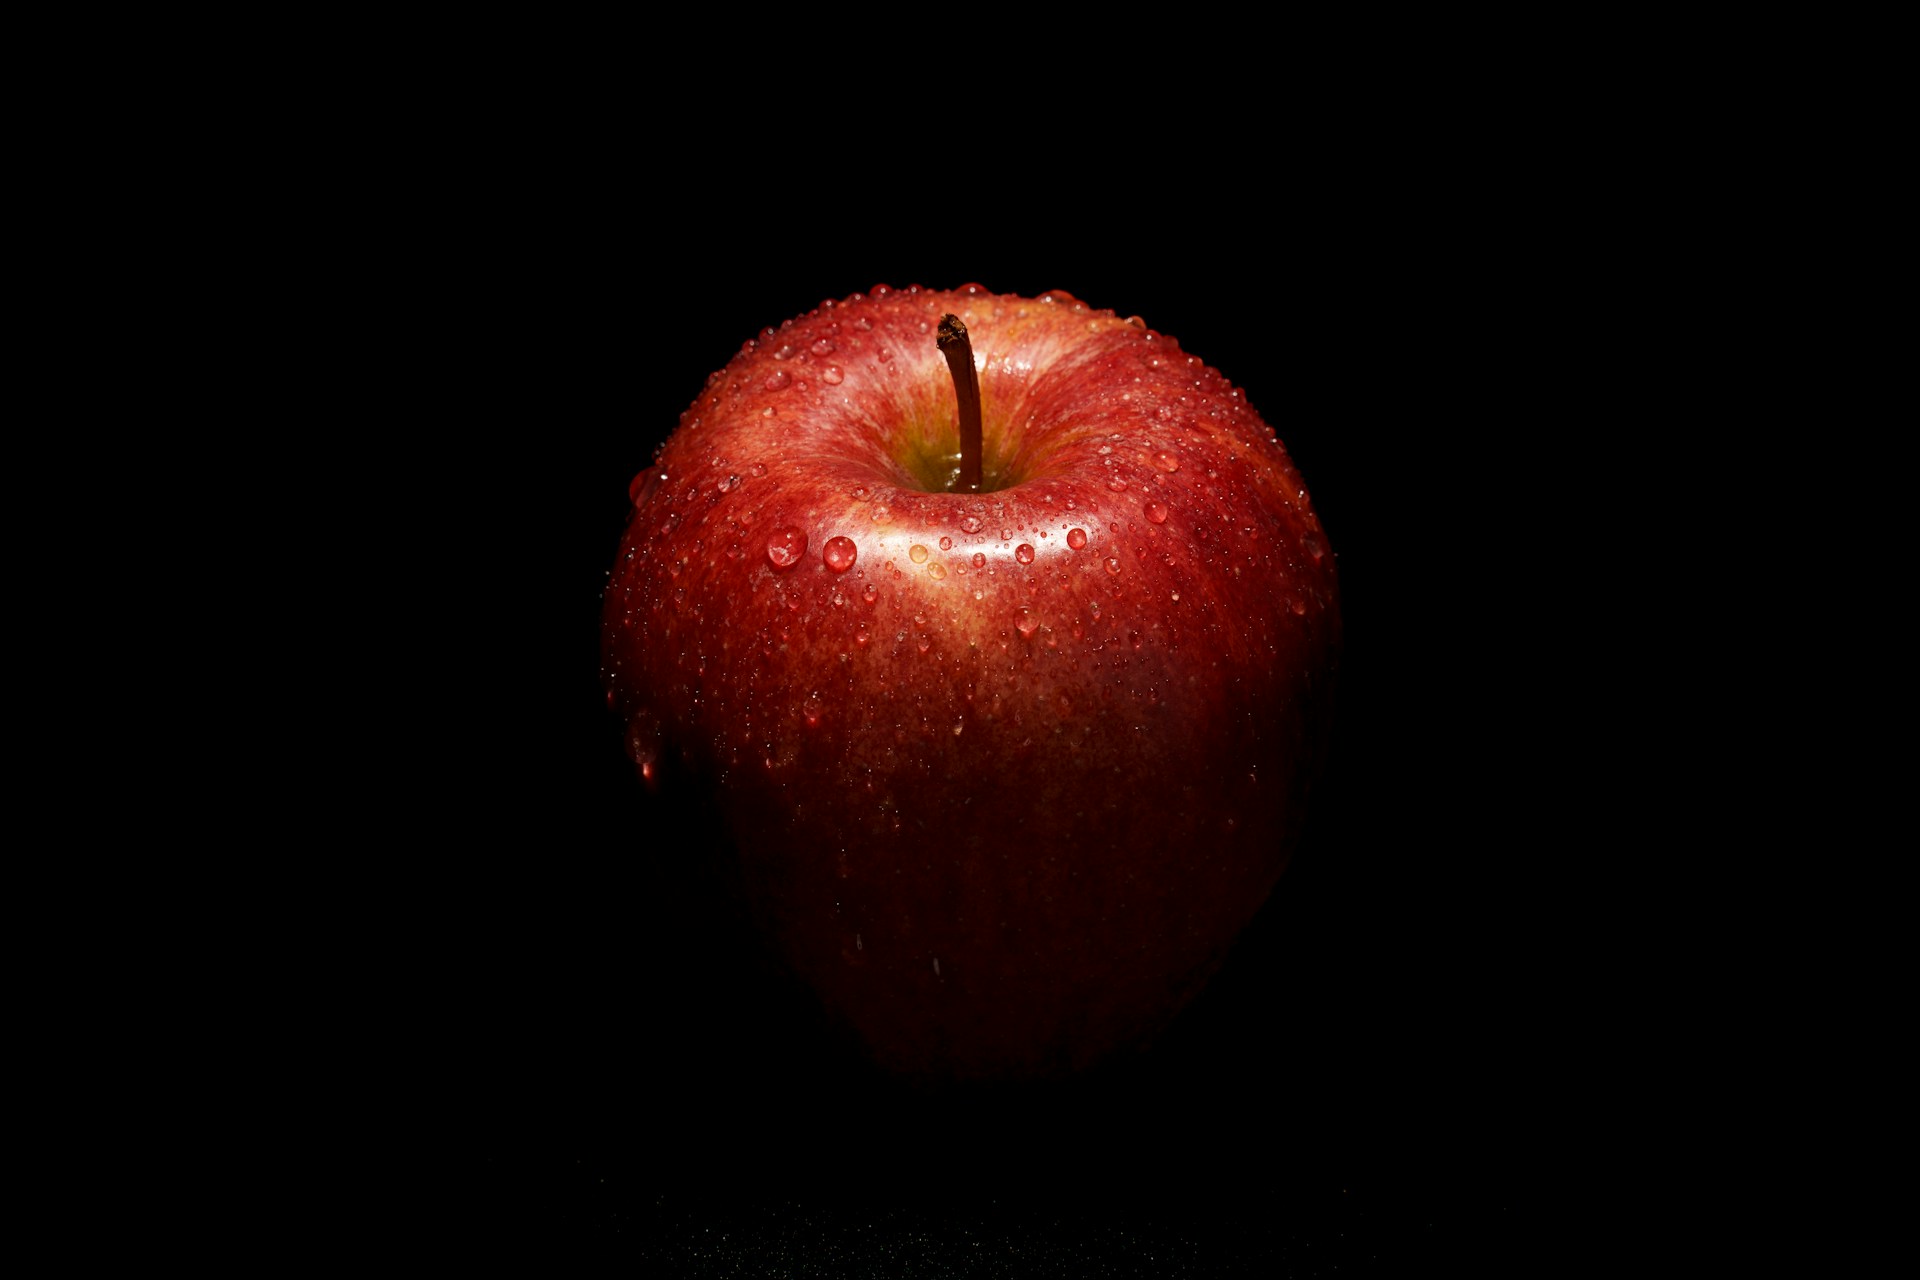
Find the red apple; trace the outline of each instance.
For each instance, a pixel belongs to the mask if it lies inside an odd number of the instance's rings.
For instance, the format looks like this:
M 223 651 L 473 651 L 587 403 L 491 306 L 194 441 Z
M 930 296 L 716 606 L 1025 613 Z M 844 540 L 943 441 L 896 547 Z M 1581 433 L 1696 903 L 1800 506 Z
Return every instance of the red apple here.
M 1014 1078 L 1072 1073 L 1155 1034 L 1204 983 L 1286 868 L 1328 741 L 1341 629 L 1334 559 L 1300 476 L 1276 435 L 1231 382 L 1163 334 L 1059 292 L 1025 299 L 970 286 L 948 292 L 878 287 L 765 330 L 713 376 L 631 491 L 634 507 L 605 596 L 602 677 L 648 784 L 716 788 L 739 860 L 736 877 L 774 950 L 884 1067 L 926 1078 Z M 961 437 L 970 396 L 980 424 L 977 463 Z

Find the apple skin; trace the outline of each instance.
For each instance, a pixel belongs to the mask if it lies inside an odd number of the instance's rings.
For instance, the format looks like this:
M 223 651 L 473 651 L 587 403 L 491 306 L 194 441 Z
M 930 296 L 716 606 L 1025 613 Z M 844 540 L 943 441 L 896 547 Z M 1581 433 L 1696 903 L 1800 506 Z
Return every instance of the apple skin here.
M 1020 1079 L 1077 1073 L 1157 1034 L 1203 985 L 1285 870 L 1328 748 L 1342 631 L 1334 558 L 1300 476 L 1275 434 L 1227 379 L 1164 335 L 1058 292 L 1027 300 L 970 286 L 948 292 L 879 286 L 764 331 L 714 375 L 630 492 L 635 502 L 604 597 L 602 683 L 644 780 L 718 796 L 738 858 L 733 877 L 772 950 L 883 1068 L 922 1080 Z M 968 326 L 980 382 L 986 480 L 981 493 L 942 492 L 957 462 L 956 389 L 934 334 L 949 312 Z

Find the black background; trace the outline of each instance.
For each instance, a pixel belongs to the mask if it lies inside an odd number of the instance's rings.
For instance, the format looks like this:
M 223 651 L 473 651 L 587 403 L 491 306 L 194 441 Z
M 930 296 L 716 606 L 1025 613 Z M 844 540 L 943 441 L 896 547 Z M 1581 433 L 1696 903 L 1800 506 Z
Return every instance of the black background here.
M 412 663 L 438 717 L 409 748 L 444 781 L 411 844 L 407 1038 L 432 1060 L 431 1110 L 448 1117 L 446 1239 L 487 1252 L 524 1244 L 664 1264 L 670 1274 L 725 1274 L 725 1264 L 838 1258 L 841 1274 L 945 1273 L 967 1257 L 1114 1258 L 1172 1257 L 1197 1275 L 1236 1265 L 1339 1263 L 1348 1274 L 1438 1257 L 1489 1268 L 1517 1258 L 1554 1186 L 1581 1049 L 1559 1030 L 1575 989 L 1559 940 L 1576 914 L 1570 872 L 1586 860 L 1584 817 L 1567 805 L 1553 703 L 1580 676 L 1556 659 L 1569 622 L 1551 605 L 1556 475 L 1564 466 L 1565 350 L 1548 294 L 1588 264 L 1545 223 L 1463 194 L 1457 169 L 1271 163 L 1310 182 L 1099 182 L 1071 171 L 997 192 L 986 179 L 872 187 L 829 169 L 796 174 L 790 152 L 681 157 L 639 188 L 589 147 L 523 154 L 512 177 L 413 225 L 425 308 L 423 426 L 456 462 L 421 501 L 418 578 L 430 624 Z M 1017 294 L 1056 289 L 1147 322 L 1227 374 L 1279 433 L 1305 477 L 1340 567 L 1347 641 L 1337 746 L 1306 846 L 1215 982 L 1152 1051 L 1071 1086 L 951 1095 L 874 1079 L 852 1061 L 704 888 L 698 817 L 646 796 L 633 778 L 597 683 L 599 599 L 627 513 L 627 486 L 713 371 L 762 328 L 873 284 L 969 284 Z

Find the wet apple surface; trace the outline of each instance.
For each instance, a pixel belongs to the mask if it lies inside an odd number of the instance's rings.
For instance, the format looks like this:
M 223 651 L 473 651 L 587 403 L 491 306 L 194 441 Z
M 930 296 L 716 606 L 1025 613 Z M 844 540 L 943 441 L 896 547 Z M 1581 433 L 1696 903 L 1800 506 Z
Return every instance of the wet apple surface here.
M 1164 334 L 1069 296 L 874 288 L 762 332 L 714 375 L 651 464 L 632 481 L 633 509 L 604 598 L 602 677 L 636 767 L 649 785 L 713 795 L 731 831 L 735 882 L 770 947 L 882 1066 L 914 1076 L 1009 1078 L 1071 1074 L 1155 1033 L 1191 998 L 1274 888 L 1297 840 L 1330 733 L 1342 635 L 1334 558 L 1299 473 L 1275 433 L 1227 378 Z M 979 490 L 963 485 L 956 384 L 936 337 L 947 316 L 963 322 L 979 382 Z

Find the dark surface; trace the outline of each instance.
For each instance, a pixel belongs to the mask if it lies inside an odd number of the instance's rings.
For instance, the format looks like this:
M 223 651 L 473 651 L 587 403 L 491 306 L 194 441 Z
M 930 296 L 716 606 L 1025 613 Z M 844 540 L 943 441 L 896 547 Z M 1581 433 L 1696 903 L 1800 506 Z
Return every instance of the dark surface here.
M 1543 603 L 1541 516 L 1554 502 L 1538 419 L 1556 358 L 1526 297 L 1534 277 L 1488 259 L 1480 229 L 1405 218 L 1382 193 L 1325 196 L 1286 213 L 1225 198 L 1108 208 L 1080 199 L 1034 202 L 1019 215 L 939 224 L 889 204 L 884 227 L 815 206 L 722 230 L 723 198 L 691 181 L 660 183 L 637 217 L 632 193 L 575 165 L 527 163 L 541 193 L 426 270 L 448 328 L 427 345 L 455 412 L 432 428 L 461 463 L 420 517 L 433 538 L 418 572 L 437 628 L 416 660 L 450 714 L 417 749 L 444 779 L 401 876 L 419 898 L 406 935 L 424 962 L 405 1031 L 436 1065 L 432 1097 L 454 1117 L 442 1236 L 461 1248 L 604 1252 L 675 1275 L 1048 1275 L 1367 1274 L 1440 1259 L 1482 1275 L 1523 1259 L 1567 1140 L 1569 1046 L 1558 1029 L 1574 996 L 1557 941 L 1569 920 L 1568 867 L 1586 861 L 1584 821 L 1565 807 L 1553 722 L 1560 620 Z M 712 372 L 759 329 L 878 282 L 1030 293 L 1055 288 L 1146 321 L 1227 374 L 1278 431 L 1305 477 L 1340 565 L 1348 642 L 1336 756 L 1307 842 L 1272 900 L 1208 990 L 1152 1051 L 1073 1086 L 955 1095 L 903 1089 L 861 1071 L 705 892 L 696 869 L 706 837 L 634 781 L 596 680 L 599 594 L 622 532 L 628 483 Z

